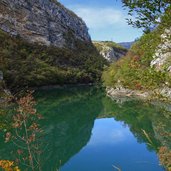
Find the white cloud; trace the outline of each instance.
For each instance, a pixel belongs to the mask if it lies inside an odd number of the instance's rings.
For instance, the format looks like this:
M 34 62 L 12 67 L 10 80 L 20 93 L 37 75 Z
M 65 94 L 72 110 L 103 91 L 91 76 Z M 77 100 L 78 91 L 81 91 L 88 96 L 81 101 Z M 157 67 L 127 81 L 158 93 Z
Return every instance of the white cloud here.
M 116 9 L 110 7 L 100 8 L 96 8 L 81 6 L 70 6 L 70 10 L 71 9 L 80 17 L 86 22 L 87 26 L 91 29 L 101 29 L 107 27 L 111 27 L 119 24 L 120 25 L 126 25 L 125 18 L 123 12 Z
M 124 142 L 127 140 L 127 142 L 128 142 L 131 135 L 128 131 L 127 129 L 116 129 L 114 128 L 109 131 L 110 130 L 103 130 L 100 128 L 97 133 L 93 136 L 92 137 L 89 143 L 90 146 L 95 145 L 95 146 L 103 144 L 113 144 L 113 145 Z
M 104 119 L 97 119 L 95 122 L 94 127 L 92 132 L 92 136 L 88 144 L 89 146 L 106 145 L 114 145 L 124 143 L 130 143 L 130 141 L 132 141 L 133 136 L 130 132 L 128 127 L 123 127 L 121 123 L 122 122 L 117 122 L 112 118 L 108 118 Z

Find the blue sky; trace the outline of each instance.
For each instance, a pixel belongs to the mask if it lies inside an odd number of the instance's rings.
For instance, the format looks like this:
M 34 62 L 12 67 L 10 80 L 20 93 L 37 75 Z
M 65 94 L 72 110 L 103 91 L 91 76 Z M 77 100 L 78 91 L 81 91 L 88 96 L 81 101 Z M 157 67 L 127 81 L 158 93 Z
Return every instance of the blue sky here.
M 127 11 L 123 9 L 122 5 L 121 0 L 59 0 L 60 2 L 68 8 L 73 11 L 85 21 L 89 29 L 89 32 L 91 36 L 92 40 L 111 40 L 117 42 L 123 42 L 132 41 L 141 36 L 142 35 L 142 31 L 138 29 L 133 28 L 127 24 L 126 20 L 125 19 L 127 16 Z

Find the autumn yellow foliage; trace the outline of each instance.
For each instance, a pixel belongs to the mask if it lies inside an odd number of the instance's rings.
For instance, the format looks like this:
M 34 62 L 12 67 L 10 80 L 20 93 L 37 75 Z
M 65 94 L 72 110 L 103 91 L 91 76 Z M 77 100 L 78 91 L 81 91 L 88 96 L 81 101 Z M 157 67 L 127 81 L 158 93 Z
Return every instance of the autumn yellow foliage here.
M 161 148 L 160 146 L 159 153 L 159 158 L 162 165 L 166 166 L 167 170 L 170 171 L 171 171 L 171 149 L 170 151 L 167 147 L 163 146 Z
M 5 171 L 20 171 L 20 169 L 18 167 L 17 165 L 16 167 L 13 161 L 5 160 L 0 160 L 0 168 L 1 168 Z

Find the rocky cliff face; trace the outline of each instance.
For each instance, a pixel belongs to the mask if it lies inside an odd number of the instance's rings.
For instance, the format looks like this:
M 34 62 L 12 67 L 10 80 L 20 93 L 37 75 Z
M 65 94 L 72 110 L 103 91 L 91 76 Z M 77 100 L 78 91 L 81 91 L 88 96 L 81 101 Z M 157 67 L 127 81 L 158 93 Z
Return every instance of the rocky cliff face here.
M 153 60 L 151 62 L 151 67 L 153 67 L 157 69 L 155 70 L 162 71 L 166 71 L 171 72 L 171 27 L 169 28 L 164 30 L 164 32 L 161 36 L 161 42 L 158 46 L 156 50 L 154 55 L 153 56 Z
M 121 57 L 125 55 L 126 55 L 127 51 L 128 50 L 124 48 L 114 42 L 108 41 L 104 41 L 100 42 L 97 41 L 93 42 L 93 43 L 99 52 L 108 62 L 112 62 L 116 61 Z
M 13 35 L 17 35 L 31 42 L 37 42 L 41 44 L 48 45 L 53 45 L 59 47 L 74 47 L 75 41 L 79 40 L 87 42 L 91 42 L 90 36 L 89 36 L 87 27 L 83 20 L 81 19 L 72 12 L 67 9 L 55 0 L 0 0 L 0 29 Z

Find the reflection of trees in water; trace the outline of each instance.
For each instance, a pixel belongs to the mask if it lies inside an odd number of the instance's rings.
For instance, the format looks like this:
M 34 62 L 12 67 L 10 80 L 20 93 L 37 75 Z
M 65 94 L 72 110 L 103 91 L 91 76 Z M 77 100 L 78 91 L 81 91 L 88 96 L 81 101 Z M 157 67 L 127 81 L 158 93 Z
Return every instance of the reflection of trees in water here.
M 114 117 L 117 121 L 121 121 L 125 124 L 128 125 L 131 131 L 137 139 L 138 142 L 146 142 L 148 150 L 154 150 L 158 151 L 159 147 L 165 146 L 167 149 L 171 149 L 170 136 L 170 112 L 159 107 L 157 104 L 153 105 L 148 103 L 144 103 L 140 101 L 127 101 L 120 104 L 116 103 L 109 98 L 104 96 L 103 91 L 88 87 L 82 87 L 78 88 L 66 88 L 40 91 L 35 95 L 38 103 L 37 110 L 46 117 L 40 122 L 45 132 L 45 136 L 41 142 L 44 144 L 43 149 L 44 152 L 42 156 L 43 166 L 43 170 L 53 170 L 58 169 L 68 161 L 71 157 L 77 153 L 86 145 L 90 138 L 95 119 L 105 117 Z M 4 142 L 0 141 L 0 158 L 5 159 L 13 159 L 10 153 L 7 154 L 7 151 L 11 151 L 16 147 L 12 144 L 4 144 Z M 162 162 L 166 165 L 168 164 Z
M 38 103 L 37 106 L 38 111 L 45 117 L 41 122 L 45 135 L 43 139 L 42 138 L 43 147 L 42 151 L 45 151 L 41 156 L 41 158 L 43 170 L 57 170 L 61 166 L 65 164 L 71 157 L 77 153 L 86 145 L 89 140 L 91 135 L 91 131 L 93 127 L 95 119 L 102 109 L 100 94 L 95 92 L 97 91 L 93 88 L 80 88 L 79 89 L 75 88 L 63 89 L 52 90 L 42 91 L 36 93 L 36 98 Z M 15 155 L 12 151 L 16 151 L 17 147 L 13 143 L 5 144 L 2 136 L 0 143 L 1 148 L 0 151 L 0 158 L 4 159 L 15 160 Z M 24 170 L 29 168 L 25 167 L 20 167 Z
M 168 167 L 169 162 L 171 165 L 171 126 L 170 128 L 171 122 L 171 112 L 167 110 L 171 109 L 170 108 L 170 105 L 167 106 L 159 103 L 151 104 L 140 101 L 133 100 L 131 101 L 125 101 L 124 103 L 120 104 L 113 102 L 108 98 L 107 97 L 103 99 L 104 109 L 109 117 L 113 117 L 118 121 L 122 121 L 125 123 L 124 124 L 128 125 L 131 131 L 137 139 L 138 142 L 145 142 L 149 150 L 155 150 L 158 154 L 160 147 L 165 147 L 163 151 L 161 150 L 159 151 L 165 152 L 164 156 L 166 156 L 168 162 L 168 164 L 165 160 L 165 163 L 161 161 L 164 165 Z
M 63 89 L 55 91 L 47 91 L 47 95 L 37 95 L 38 104 L 38 108 L 41 113 L 45 113 L 45 118 L 42 124 L 44 128 L 46 135 L 44 141 L 47 145 L 47 149 L 46 149 L 44 158 L 46 158 L 44 168 L 44 170 L 50 170 L 54 169 L 54 167 L 58 168 L 66 163 L 71 157 L 77 153 L 86 145 L 89 140 L 91 135 L 91 131 L 93 127 L 95 118 L 96 118 L 102 109 L 102 105 L 101 101 L 100 94 L 95 92 L 96 90 L 90 88 L 86 89 L 79 90 L 81 89 Z

